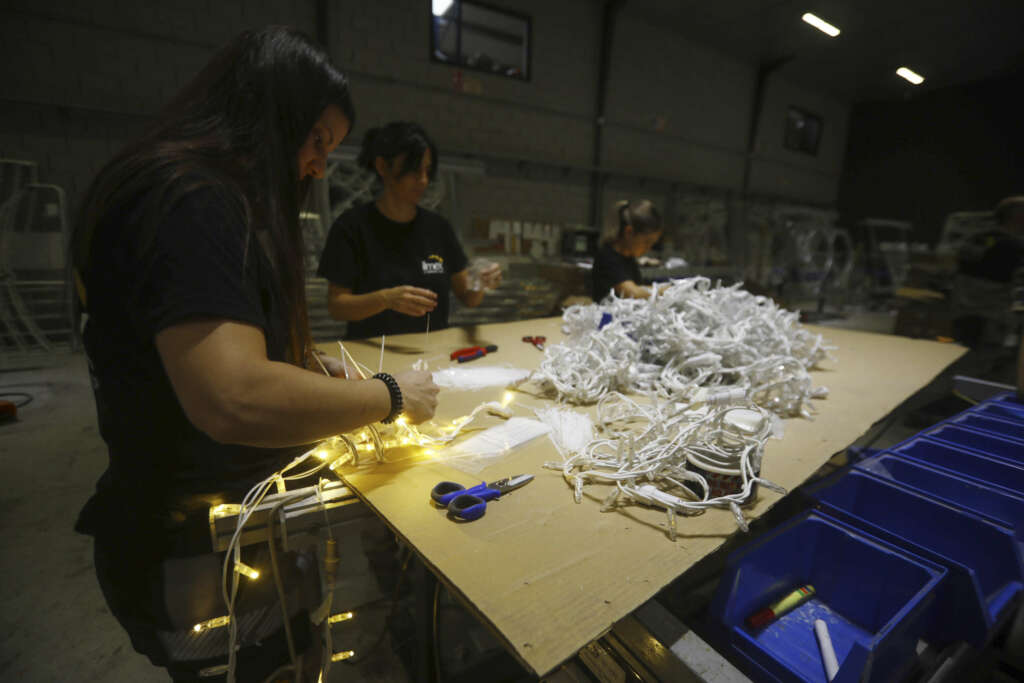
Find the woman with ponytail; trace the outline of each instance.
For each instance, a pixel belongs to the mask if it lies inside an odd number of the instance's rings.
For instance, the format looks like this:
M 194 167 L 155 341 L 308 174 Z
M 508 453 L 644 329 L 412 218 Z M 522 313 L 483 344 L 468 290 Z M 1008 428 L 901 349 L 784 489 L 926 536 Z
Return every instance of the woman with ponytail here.
M 615 208 L 618 225 L 618 231 L 614 237 L 601 245 L 595 258 L 592 274 L 592 298 L 596 301 L 601 301 L 613 291 L 618 296 L 624 298 L 644 298 L 650 295 L 649 289 L 640 285 L 640 271 L 637 259 L 647 253 L 661 237 L 663 231 L 660 213 L 650 200 L 640 200 L 635 203 L 625 200 L 617 203 Z
M 479 306 L 486 290 L 494 288 L 501 280 L 501 269 L 496 263 L 480 273 L 480 282 L 471 284 L 467 258 L 447 219 L 417 205 L 436 174 L 438 159 L 436 146 L 418 123 L 394 122 L 365 133 L 357 163 L 375 175 L 380 191 L 375 201 L 353 208 L 341 215 L 332 227 L 320 262 L 319 275 L 329 280 L 328 309 L 334 319 L 348 321 L 347 337 L 356 338 L 425 331 L 448 327 L 450 291 L 466 306 Z
M 358 381 L 325 376 L 313 359 L 304 295 L 303 248 L 298 216 L 312 178 L 324 173 L 327 154 L 345 138 L 355 117 L 346 79 L 305 35 L 283 26 L 243 33 L 225 47 L 170 103 L 146 133 L 104 166 L 87 192 L 73 236 L 73 270 L 80 303 L 89 314 L 83 337 L 94 388 L 100 432 L 109 447 L 109 466 L 79 518 L 76 530 L 94 536 L 95 568 L 107 603 L 136 648 L 178 681 L 222 680 L 228 659 L 227 628 L 202 630 L 195 625 L 228 613 L 220 590 L 223 555 L 212 548 L 209 523 L 210 506 L 239 502 L 245 493 L 320 439 L 394 417 L 403 409 L 411 423 L 429 419 L 435 411 L 437 390 L 428 373 L 410 372 Z M 287 668 L 289 679 L 317 680 L 320 642 L 308 617 L 319 603 L 316 563 L 298 552 L 282 553 L 279 574 L 289 595 L 287 623 L 280 612 L 264 544 L 242 548 L 242 563 L 265 571 L 266 580 L 240 586 L 235 609 L 239 650 L 232 672 L 238 680 L 262 681 Z

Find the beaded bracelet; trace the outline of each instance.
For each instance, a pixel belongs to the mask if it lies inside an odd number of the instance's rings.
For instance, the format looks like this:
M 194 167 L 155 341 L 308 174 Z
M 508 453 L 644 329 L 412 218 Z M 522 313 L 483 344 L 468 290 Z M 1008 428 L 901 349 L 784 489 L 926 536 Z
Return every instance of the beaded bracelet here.
M 396 380 L 388 373 L 381 372 L 373 375 L 373 378 L 381 380 L 386 386 L 389 392 L 391 403 L 391 409 L 387 417 L 381 420 L 381 423 L 386 424 L 393 422 L 402 413 L 403 407 L 403 397 L 399 386 Z

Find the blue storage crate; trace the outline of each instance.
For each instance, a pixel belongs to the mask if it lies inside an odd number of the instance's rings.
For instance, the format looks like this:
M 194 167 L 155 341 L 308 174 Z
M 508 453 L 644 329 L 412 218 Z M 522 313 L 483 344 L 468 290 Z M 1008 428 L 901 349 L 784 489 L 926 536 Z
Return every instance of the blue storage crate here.
M 1024 423 L 1024 406 L 1018 408 L 1008 404 L 997 402 L 987 402 L 970 409 L 969 413 L 1011 421 L 1018 423 Z
M 994 487 L 1014 495 L 1020 495 L 1024 490 L 1024 466 L 1010 464 L 1004 460 L 996 459 L 939 442 L 921 438 L 915 438 L 889 449 L 895 454 L 920 461 L 928 465 L 941 468 L 963 477 Z
M 756 680 L 797 681 L 827 681 L 813 628 L 815 618 L 826 620 L 840 666 L 835 682 L 896 680 L 914 660 L 916 643 L 925 630 L 935 591 L 947 571 L 941 566 L 872 537 L 822 513 L 812 511 L 803 514 L 730 554 L 710 610 L 735 656 Z M 745 622 L 750 615 L 806 583 L 815 587 L 815 597 L 761 629 L 752 631 Z
M 1006 461 L 1012 464 L 1024 464 L 1024 443 L 986 433 L 971 430 L 948 423 L 944 423 L 923 432 L 919 435 L 932 439 L 941 441 Z
M 1001 419 L 969 411 L 946 421 L 948 424 L 965 427 L 975 431 L 985 432 L 999 437 L 1013 439 L 1017 441 L 1024 441 L 1024 422 Z
M 808 491 L 829 513 L 839 516 L 870 533 L 946 566 L 951 571 L 939 591 L 937 614 L 928 631 L 928 638 L 940 642 L 961 639 L 978 646 L 984 646 L 992 627 L 1006 609 L 1010 607 L 1024 584 L 1024 562 L 1021 544 L 1012 530 L 988 521 L 969 512 L 939 502 L 852 468 L 811 487 Z
M 974 482 L 962 477 L 891 454 L 883 453 L 858 462 L 855 467 L 878 477 L 893 481 L 928 496 L 962 508 L 1018 531 L 1024 530 L 1024 497 L 1009 494 L 993 487 Z

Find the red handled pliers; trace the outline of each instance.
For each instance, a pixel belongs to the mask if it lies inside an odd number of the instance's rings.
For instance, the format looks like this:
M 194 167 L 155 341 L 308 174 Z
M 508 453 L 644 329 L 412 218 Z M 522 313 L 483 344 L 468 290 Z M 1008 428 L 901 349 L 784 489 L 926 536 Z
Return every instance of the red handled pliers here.
M 524 336 L 522 339 L 523 342 L 531 343 L 538 349 L 542 351 L 544 350 L 544 344 L 546 341 L 546 337 L 542 336 Z
M 450 360 L 463 363 L 496 351 L 498 347 L 495 345 L 490 345 L 486 346 L 477 346 L 464 348 L 454 351 L 450 355 Z

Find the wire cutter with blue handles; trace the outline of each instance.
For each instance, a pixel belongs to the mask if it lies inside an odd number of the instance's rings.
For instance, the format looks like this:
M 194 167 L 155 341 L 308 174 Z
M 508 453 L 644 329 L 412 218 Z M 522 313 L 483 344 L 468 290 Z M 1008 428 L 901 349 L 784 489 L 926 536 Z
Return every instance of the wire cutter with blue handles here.
M 431 499 L 440 506 L 447 508 L 449 517 L 463 521 L 473 521 L 483 516 L 486 510 L 487 502 L 531 482 L 535 475 L 522 474 L 498 480 L 489 484 L 485 482 L 467 489 L 463 485 L 448 481 L 439 482 L 431 491 Z

